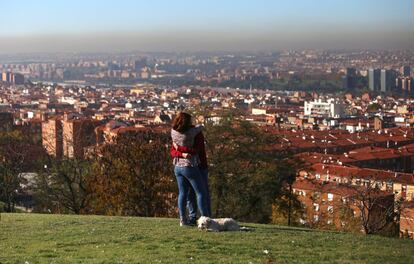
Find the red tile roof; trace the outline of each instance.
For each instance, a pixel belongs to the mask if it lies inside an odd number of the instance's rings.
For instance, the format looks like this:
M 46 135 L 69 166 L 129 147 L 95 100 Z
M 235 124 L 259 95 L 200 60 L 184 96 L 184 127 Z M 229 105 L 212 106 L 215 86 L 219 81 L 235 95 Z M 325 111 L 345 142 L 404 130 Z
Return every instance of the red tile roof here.
M 348 197 L 357 195 L 364 190 L 364 187 L 358 186 L 354 186 L 330 182 L 325 183 L 317 181 L 313 181 L 305 179 L 303 180 L 299 180 L 295 181 L 292 187 L 295 189 L 305 190 L 316 191 L 323 193 L 330 193 Z M 376 195 L 383 196 L 390 196 L 394 194 L 384 191 L 376 191 Z
M 346 166 L 331 164 L 326 164 L 318 163 L 311 166 L 309 170 L 312 174 L 318 173 L 322 175 L 328 174 L 334 177 L 354 178 L 363 179 L 370 179 L 382 181 L 388 181 L 405 184 L 414 185 L 414 174 L 408 173 L 404 173 L 387 171 L 367 168 L 350 167 Z

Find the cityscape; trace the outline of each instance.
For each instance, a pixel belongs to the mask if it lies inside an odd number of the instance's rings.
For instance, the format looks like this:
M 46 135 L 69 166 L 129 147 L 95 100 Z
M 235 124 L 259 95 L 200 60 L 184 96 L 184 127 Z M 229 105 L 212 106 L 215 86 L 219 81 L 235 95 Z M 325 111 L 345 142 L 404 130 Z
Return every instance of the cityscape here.
M 350 1 L 351 8 L 338 3 L 325 3 L 327 12 L 312 1 L 300 0 L 296 5 L 241 2 L 236 12 L 257 17 L 257 23 L 249 18 L 235 22 L 236 15 L 227 15 L 237 3 L 222 5 L 208 31 L 207 22 L 191 14 L 194 25 L 181 17 L 175 21 L 177 39 L 162 41 L 174 30 L 162 37 L 157 35 L 169 22 L 162 19 L 147 28 L 157 30 L 152 36 L 148 31 L 142 46 L 135 37 L 118 37 L 122 45 L 109 39 L 129 31 L 129 23 L 139 23 L 138 19 L 150 19 L 144 13 L 154 7 L 147 3 L 138 8 L 137 3 L 123 2 L 133 10 L 140 10 L 141 18 L 122 19 L 124 11 L 103 1 L 99 9 L 102 16 L 109 15 L 112 7 L 114 23 L 108 25 L 108 31 L 94 31 L 102 18 L 91 18 L 88 29 L 86 17 L 70 25 L 81 33 L 61 31 L 72 37 L 58 37 L 48 19 L 44 29 L 52 30 L 43 36 L 34 29 L 45 25 L 35 21 L 33 26 L 16 22 L 16 35 L 0 30 L 0 238 L 5 242 L 4 253 L 0 253 L 0 263 L 104 263 L 271 263 L 315 263 L 317 259 L 306 255 L 307 248 L 324 257 L 327 263 L 369 263 L 386 257 L 385 263 L 409 263 L 413 260 L 414 218 L 414 58 L 413 19 L 407 15 L 397 19 L 396 14 L 414 7 L 410 1 L 401 0 L 398 8 L 380 0 L 376 9 L 390 24 L 377 31 L 377 18 L 367 18 L 360 14 L 369 4 Z M 183 191 L 177 169 L 183 161 L 191 163 L 194 156 L 199 161 L 197 170 L 208 170 L 206 193 L 192 182 L 192 176 L 183 176 L 197 197 L 198 217 L 226 219 L 240 223 L 240 232 L 231 237 L 214 237 L 191 228 L 190 192 Z M 203 129 L 201 143 L 195 138 L 189 146 L 177 144 L 174 134 L 179 118 L 184 114 L 190 116 L 194 126 L 190 129 Z M 298 5 L 323 17 L 310 19 L 315 35 L 302 33 L 310 27 L 304 21 L 299 25 L 292 19 L 307 16 L 302 9 L 291 14 Z M 279 26 L 283 18 L 291 24 L 293 34 L 280 30 L 280 39 L 266 31 L 268 25 Z M 339 254 L 337 260 L 318 245 L 329 240 L 343 241 L 330 245 L 329 251 Z M 78 238 L 97 239 L 95 229 L 109 240 L 83 244 Z M 181 16 L 187 1 L 178 1 L 170 10 Z M 66 7 L 56 4 L 50 10 L 73 10 L 79 3 L 75 1 Z M 61 246 L 43 241 L 49 236 L 61 236 Z M 349 243 L 355 258 L 340 250 L 342 243 Z M 233 26 L 242 28 L 240 37 L 233 31 L 224 31 Z M 322 19 L 331 19 L 342 37 Z M 13 233 L 29 237 L 27 242 L 13 238 Z M 357 24 L 365 19 L 368 27 L 361 32 Z M 339 7 L 343 8 L 336 21 L 332 13 Z M 345 20 L 345 15 L 353 12 L 355 22 Z M 304 250 L 296 257 L 292 252 L 297 246 Z M 399 28 L 399 35 L 392 35 L 388 29 Z M 210 36 L 211 32 L 223 34 L 221 39 Z M 275 11 L 277 7 L 289 13 L 292 17 Z M 277 250 L 279 240 L 289 244 Z M 113 33 L 111 27 L 124 29 L 121 33 Z M 179 200 L 188 196 L 184 209 Z M 160 14 L 171 17 L 164 6 Z M 174 247 L 173 251 L 161 252 L 164 247 Z M 96 8 L 95 0 L 84 8 Z M 205 13 L 216 10 L 206 4 Z M 6 4 L 12 11 L 20 5 Z M 74 242 L 78 250 L 64 244 Z M 95 257 L 84 252 L 101 252 Z M 13 249 L 15 243 L 22 243 L 18 250 Z M 132 256 L 135 246 L 141 253 Z M 356 31 L 343 30 L 345 24 Z M 90 29 L 90 37 L 80 30 Z M 200 38 L 192 43 L 190 35 Z M 272 11 L 283 17 L 273 18 Z M 96 43 L 105 39 L 107 46 Z M 194 36 L 192 27 L 200 28 Z M 56 38 L 55 47 L 49 39 Z M 324 32 L 319 39 L 316 32 Z M 182 216 L 188 210 L 188 219 Z

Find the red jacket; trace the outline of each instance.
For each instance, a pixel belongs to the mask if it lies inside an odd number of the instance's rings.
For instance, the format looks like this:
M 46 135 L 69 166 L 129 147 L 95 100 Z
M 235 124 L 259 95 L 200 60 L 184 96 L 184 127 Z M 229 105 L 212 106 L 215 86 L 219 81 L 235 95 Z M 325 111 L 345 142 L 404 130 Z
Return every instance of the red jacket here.
M 204 169 L 208 167 L 207 162 L 207 160 L 205 148 L 205 141 L 204 136 L 202 132 L 200 132 L 200 133 L 196 135 L 194 142 L 194 146 L 193 148 L 181 146 L 178 146 L 178 149 L 175 149 L 173 145 L 171 146 L 170 153 L 173 158 L 178 157 L 183 158 L 182 154 L 185 153 L 194 154 L 198 154 L 198 155 L 200 159 L 200 165 L 199 167 Z

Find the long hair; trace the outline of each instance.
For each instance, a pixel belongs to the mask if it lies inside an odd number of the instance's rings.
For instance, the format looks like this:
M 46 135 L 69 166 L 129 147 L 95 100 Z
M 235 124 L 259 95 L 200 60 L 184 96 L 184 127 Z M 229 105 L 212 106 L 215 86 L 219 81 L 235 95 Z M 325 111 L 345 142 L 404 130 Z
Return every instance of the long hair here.
M 191 126 L 192 125 L 191 120 L 191 115 L 187 113 L 183 112 L 180 112 L 174 119 L 172 123 L 172 128 L 177 131 L 181 133 L 185 133 Z

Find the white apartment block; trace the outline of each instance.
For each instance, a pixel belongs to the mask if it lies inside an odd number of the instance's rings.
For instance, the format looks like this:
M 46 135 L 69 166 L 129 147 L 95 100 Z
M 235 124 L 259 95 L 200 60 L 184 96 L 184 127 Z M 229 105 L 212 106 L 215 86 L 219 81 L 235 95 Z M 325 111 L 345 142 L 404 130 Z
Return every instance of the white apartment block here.
M 328 101 L 323 101 L 319 99 L 319 100 L 312 101 L 308 102 L 305 101 L 304 108 L 304 115 L 309 116 L 316 116 L 331 117 L 335 118 L 338 117 L 342 117 L 344 114 L 344 107 L 342 103 L 337 102 L 332 99 L 326 100 Z

